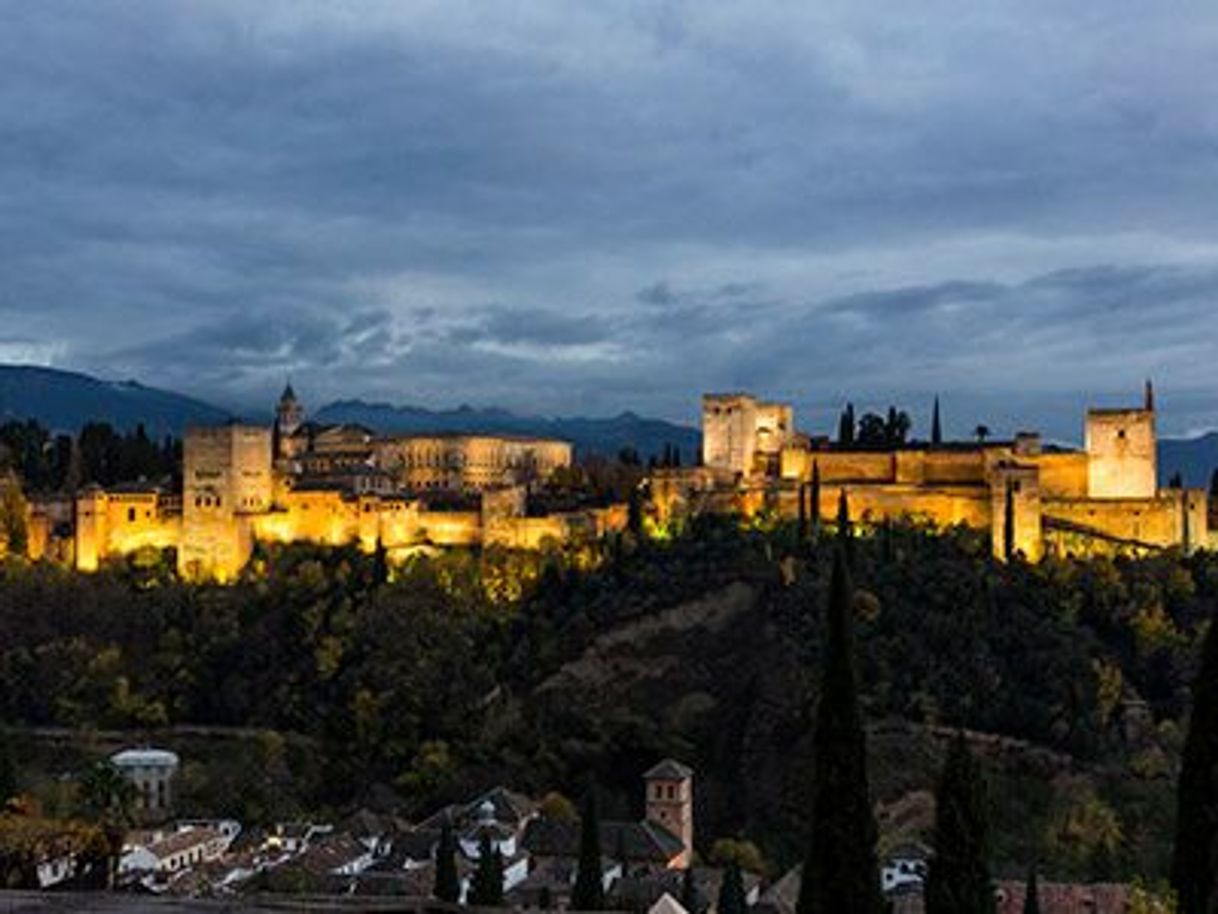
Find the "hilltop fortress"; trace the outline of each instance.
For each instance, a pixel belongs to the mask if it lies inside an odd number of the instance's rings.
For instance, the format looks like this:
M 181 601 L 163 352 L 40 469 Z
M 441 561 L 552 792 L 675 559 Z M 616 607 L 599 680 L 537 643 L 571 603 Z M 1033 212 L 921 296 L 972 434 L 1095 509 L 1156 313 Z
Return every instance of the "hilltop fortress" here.
M 78 570 L 95 570 L 105 560 L 147 547 L 176 549 L 179 574 L 192 579 L 232 580 L 249 559 L 255 543 L 305 540 L 335 545 L 355 542 L 369 553 L 380 545 L 392 556 L 430 547 L 488 545 L 527 549 L 599 536 L 625 525 L 626 506 L 527 516 L 528 488 L 573 463 L 571 444 L 553 439 L 457 434 L 380 436 L 358 425 L 325 426 L 306 421 L 303 408 L 289 384 L 279 402 L 273 427 L 239 424 L 187 429 L 183 444 L 183 482 L 180 494 L 143 483 L 83 490 L 75 500 L 71 556 Z M 457 510 L 429 510 L 425 496 L 431 492 L 460 496 Z
M 1036 433 L 1019 433 L 1013 440 L 931 444 L 915 443 L 884 448 L 864 448 L 797 433 L 791 405 L 765 402 L 745 393 L 705 395 L 702 404 L 702 466 L 659 470 L 651 478 L 652 505 L 660 521 L 699 511 L 738 511 L 748 516 L 766 510 L 791 518 L 803 510 L 832 518 L 840 491 L 847 491 L 852 518 L 868 524 L 905 516 L 941 525 L 961 524 L 991 532 L 995 556 L 1020 553 L 1033 562 L 1048 552 L 1061 554 L 1179 547 L 1186 550 L 1209 545 L 1207 496 L 1203 490 L 1157 488 L 1154 392 L 1148 381 L 1143 405 L 1131 409 L 1089 409 L 1085 419 L 1085 443 L 1083 451 L 1045 445 Z
M 176 549 L 178 572 L 189 579 L 233 580 L 260 542 L 356 543 L 368 553 L 380 547 L 397 559 L 420 550 L 457 546 L 499 546 L 518 550 L 597 539 L 626 528 L 630 512 L 623 504 L 530 516 L 528 494 L 573 463 L 571 444 L 551 439 L 491 435 L 423 434 L 380 436 L 359 425 L 322 425 L 308 420 L 290 385 L 281 397 L 273 425 L 232 424 L 187 429 L 183 445 L 183 480 L 180 492 L 145 483 L 85 488 L 72 499 L 50 499 L 34 505 L 30 516 L 28 554 L 54 558 L 90 572 L 108 560 L 144 549 Z M 988 531 L 996 557 L 1038 560 L 1047 554 L 1138 553 L 1167 548 L 1192 549 L 1211 545 L 1208 497 L 1203 490 L 1157 487 L 1154 393 L 1148 384 L 1142 405 L 1124 409 L 1090 409 L 1085 417 L 1083 450 L 1044 444 L 1036 433 L 1018 433 L 1012 440 L 861 445 L 800 433 L 791 405 L 762 401 L 744 392 L 703 396 L 701 462 L 693 467 L 655 467 L 644 481 L 643 509 L 659 527 L 702 512 L 781 517 L 834 516 L 839 492 L 846 491 L 852 518 L 865 526 L 901 518 Z

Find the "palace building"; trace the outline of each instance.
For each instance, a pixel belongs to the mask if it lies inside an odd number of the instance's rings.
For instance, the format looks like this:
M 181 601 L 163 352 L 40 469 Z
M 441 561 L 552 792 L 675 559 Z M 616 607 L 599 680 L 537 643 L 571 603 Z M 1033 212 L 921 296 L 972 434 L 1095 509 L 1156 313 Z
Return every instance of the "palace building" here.
M 1209 544 L 1207 493 L 1201 490 L 1157 487 L 1154 393 L 1148 382 L 1143 404 L 1133 409 L 1090 409 L 1085 417 L 1083 450 L 1046 445 L 1036 433 L 1019 433 L 1013 440 L 938 444 L 916 443 L 886 448 L 863 448 L 796 433 L 791 406 L 764 402 L 744 393 L 705 395 L 702 402 L 703 458 L 701 467 L 657 470 L 651 481 L 653 508 L 661 521 L 697 511 L 739 511 L 747 515 L 766 510 L 795 517 L 801 502 L 824 517 L 833 517 L 840 491 L 847 492 L 852 517 L 865 523 L 905 517 L 943 525 L 962 524 L 991 532 L 995 555 L 1007 556 L 1007 534 L 1015 538 L 1010 549 L 1035 562 L 1046 552 L 1083 553 L 1108 549 L 1141 551 L 1172 547 L 1188 550 Z M 819 504 L 807 505 L 818 490 Z
M 143 483 L 102 489 L 93 485 L 76 496 L 73 553 L 77 569 L 94 570 L 105 560 L 147 547 L 176 549 L 179 573 L 193 579 L 231 580 L 248 561 L 256 542 L 310 541 L 335 545 L 355 543 L 370 553 L 379 544 L 392 555 L 430 547 L 491 545 L 530 550 L 583 538 L 594 539 L 625 525 L 625 506 L 528 516 L 528 490 L 573 461 L 571 444 L 558 440 L 487 435 L 401 435 L 381 437 L 358 425 L 327 426 L 309 422 L 290 384 L 279 401 L 273 427 L 237 423 L 187 429 L 183 444 L 183 483 L 180 495 Z M 458 510 L 429 510 L 427 495 L 450 494 L 461 504 Z

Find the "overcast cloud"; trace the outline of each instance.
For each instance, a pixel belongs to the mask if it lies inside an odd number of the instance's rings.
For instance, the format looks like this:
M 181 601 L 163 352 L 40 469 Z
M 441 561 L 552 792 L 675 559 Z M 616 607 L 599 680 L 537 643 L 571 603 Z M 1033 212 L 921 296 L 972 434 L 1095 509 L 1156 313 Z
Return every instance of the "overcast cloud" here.
M 553 414 L 639 412 L 692 421 L 702 390 L 743 388 L 796 401 L 804 426 L 825 432 L 846 396 L 861 408 L 906 404 L 923 430 L 931 398 L 940 392 L 950 430 L 1039 426 L 1055 437 L 1076 438 L 1083 403 L 1136 401 L 1143 377 L 1155 377 L 1169 434 L 1218 425 L 1215 334 L 1218 321 L 1218 7 L 1211 0 L 1157 4 L 1119 0 L 922 3 L 539 0 L 518 3 L 388 0 L 0 1 L 0 360 L 33 361 L 182 390 L 241 409 L 267 402 L 288 376 L 311 404 L 346 395 L 441 407 L 465 402 Z

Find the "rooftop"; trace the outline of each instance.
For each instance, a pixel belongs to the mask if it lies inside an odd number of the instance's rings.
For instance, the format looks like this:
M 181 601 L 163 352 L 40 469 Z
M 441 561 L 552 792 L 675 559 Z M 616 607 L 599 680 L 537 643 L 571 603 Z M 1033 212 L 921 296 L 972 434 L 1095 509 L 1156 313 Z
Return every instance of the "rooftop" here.
M 148 747 L 144 748 L 134 748 L 123 750 L 110 757 L 111 763 L 119 767 L 176 767 L 180 762 L 179 756 L 171 751 Z
M 693 769 L 671 758 L 663 760 L 644 773 L 644 779 L 661 779 L 682 780 L 692 778 L 694 773 Z

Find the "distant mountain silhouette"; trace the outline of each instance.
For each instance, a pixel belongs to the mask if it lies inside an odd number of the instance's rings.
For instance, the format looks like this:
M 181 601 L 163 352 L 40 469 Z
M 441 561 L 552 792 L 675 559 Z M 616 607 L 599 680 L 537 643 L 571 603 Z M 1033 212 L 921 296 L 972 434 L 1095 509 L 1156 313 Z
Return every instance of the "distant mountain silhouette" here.
M 187 424 L 222 423 L 231 417 L 227 411 L 195 399 L 171 392 L 145 386 L 134 381 L 110 382 L 79 373 L 34 366 L 0 365 L 0 422 L 32 419 L 57 432 L 74 432 L 89 421 L 105 421 L 122 430 L 132 429 L 141 421 L 153 438 L 180 433 Z
M 1180 472 L 1186 487 L 1208 488 L 1212 472 L 1218 467 L 1218 432 L 1210 432 L 1199 437 L 1188 439 L 1164 439 L 1159 442 L 1159 475 L 1161 484 L 1165 486 L 1175 472 Z
M 700 450 L 701 435 L 697 429 L 661 420 L 644 418 L 628 411 L 611 418 L 551 418 L 519 415 L 499 408 L 476 409 L 466 405 L 450 410 L 435 411 L 413 406 L 394 406 L 384 403 L 368 403 L 357 399 L 337 401 L 322 408 L 312 418 L 325 423 L 359 423 L 381 433 L 408 432 L 465 432 L 545 436 L 571 441 L 581 455 L 596 453 L 612 457 L 625 447 L 635 448 L 643 458 L 662 454 L 666 444 L 679 448 L 684 463 L 691 464 Z

